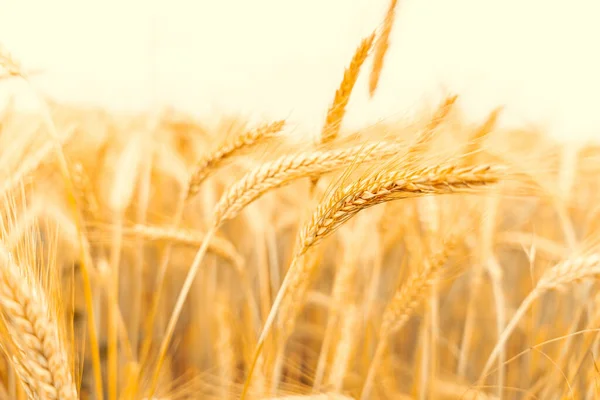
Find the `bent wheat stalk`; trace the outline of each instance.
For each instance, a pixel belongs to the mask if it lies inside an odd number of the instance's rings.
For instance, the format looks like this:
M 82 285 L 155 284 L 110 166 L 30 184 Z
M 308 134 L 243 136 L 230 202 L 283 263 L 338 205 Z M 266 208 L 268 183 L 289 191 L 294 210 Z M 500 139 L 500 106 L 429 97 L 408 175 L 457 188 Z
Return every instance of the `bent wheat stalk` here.
M 415 172 L 399 171 L 376 171 L 364 178 L 333 193 L 318 206 L 311 219 L 301 231 L 295 256 L 279 291 L 260 335 L 254 359 L 256 361 L 262 351 L 262 347 L 279 311 L 282 324 L 279 331 L 284 338 L 288 336 L 300 304 L 305 295 L 316 265 L 311 263 L 300 262 L 304 254 L 312 247 L 337 230 L 340 226 L 362 210 L 389 201 L 410 197 L 437 194 L 465 193 L 498 182 L 503 176 L 503 168 L 496 166 L 458 167 L 451 164 L 424 168 Z M 242 399 L 251 379 L 253 367 L 251 367 L 246 381 Z

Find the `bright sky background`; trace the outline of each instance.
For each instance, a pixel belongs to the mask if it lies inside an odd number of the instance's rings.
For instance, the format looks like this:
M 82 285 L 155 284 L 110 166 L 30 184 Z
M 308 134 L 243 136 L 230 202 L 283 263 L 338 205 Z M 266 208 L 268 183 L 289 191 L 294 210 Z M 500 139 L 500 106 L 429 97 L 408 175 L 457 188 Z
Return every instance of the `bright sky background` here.
M 389 0 L 51 0 L 0 0 L 0 40 L 29 68 L 45 68 L 45 74 L 35 79 L 36 86 L 60 99 L 97 103 L 120 109 L 134 109 L 172 105 L 203 115 L 237 111 L 250 118 L 288 118 L 299 127 L 315 132 L 320 125 L 342 75 L 358 43 L 381 22 Z M 479 118 L 498 105 L 507 104 L 506 122 L 539 123 L 549 126 L 552 134 L 565 138 L 600 138 L 600 51 L 600 1 L 591 0 L 401 0 L 379 92 L 371 102 L 367 95 L 367 74 L 362 75 L 351 102 L 347 125 L 355 128 L 382 118 L 406 115 L 423 104 L 435 101 L 445 88 L 457 92 L 473 118 Z

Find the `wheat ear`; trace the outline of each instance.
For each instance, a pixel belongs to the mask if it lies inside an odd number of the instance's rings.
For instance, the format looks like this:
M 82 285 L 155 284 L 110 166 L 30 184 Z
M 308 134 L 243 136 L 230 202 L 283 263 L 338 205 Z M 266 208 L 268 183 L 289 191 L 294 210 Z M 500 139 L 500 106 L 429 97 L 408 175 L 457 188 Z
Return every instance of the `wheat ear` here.
M 503 176 L 503 168 L 498 166 L 486 165 L 471 167 L 460 167 L 450 164 L 423 168 L 415 172 L 395 171 L 384 173 L 375 173 L 366 179 L 358 181 L 335 193 L 327 200 L 321 203 L 313 214 L 311 221 L 304 228 L 301 232 L 301 245 L 299 249 L 299 255 L 304 254 L 307 250 L 332 233 L 345 222 L 362 210 L 392 200 L 417 196 L 440 194 L 463 193 L 498 182 Z
M 341 126 L 342 121 L 346 112 L 346 108 L 360 72 L 361 67 L 368 56 L 375 37 L 375 33 L 373 33 L 362 40 L 355 52 L 350 64 L 346 69 L 341 83 L 335 94 L 333 102 L 330 107 L 327 114 L 325 123 L 322 129 L 321 136 L 321 143 L 328 143 L 334 140 L 338 136 Z
M 0 244 L 0 298 L 2 319 L 11 340 L 7 347 L 14 346 L 17 353 L 10 357 L 22 382 L 27 389 L 31 398 L 38 399 L 78 399 L 77 392 L 69 366 L 69 357 L 61 339 L 58 323 L 49 305 L 46 292 L 28 271 L 32 267 L 25 265 L 17 265 L 16 260 L 4 244 Z
M 247 149 L 260 143 L 276 135 L 283 129 L 285 121 L 277 121 L 235 137 L 230 141 L 222 145 L 215 151 L 199 161 L 196 165 L 189 181 L 187 197 L 189 199 L 197 194 L 202 183 L 214 170 L 224 163 L 226 159 L 230 157 L 244 149 Z
M 369 93 L 370 97 L 373 97 L 377 89 L 386 54 L 389 46 L 389 39 L 393 26 L 395 15 L 395 11 L 398 1 L 396 0 L 391 0 L 385 18 L 383 27 L 380 34 L 377 39 L 375 46 L 374 56 L 372 68 L 369 80 Z

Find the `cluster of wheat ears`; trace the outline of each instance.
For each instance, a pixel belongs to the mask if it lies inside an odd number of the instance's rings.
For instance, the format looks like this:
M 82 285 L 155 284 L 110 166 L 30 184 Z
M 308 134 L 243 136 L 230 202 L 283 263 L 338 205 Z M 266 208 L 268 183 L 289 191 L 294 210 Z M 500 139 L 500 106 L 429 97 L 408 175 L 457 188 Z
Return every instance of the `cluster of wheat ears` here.
M 485 120 L 469 124 L 460 112 L 458 96 L 447 96 L 438 106 L 421 111 L 410 120 L 382 122 L 352 133 L 339 129 L 360 70 L 372 53 L 369 93 L 375 96 L 397 4 L 392 1 L 381 27 L 359 44 L 327 113 L 318 143 L 286 135 L 285 120 L 250 127 L 239 118 L 226 118 L 210 126 L 173 110 L 157 115 L 114 115 L 100 109 L 62 105 L 41 97 L 40 111 L 24 113 L 8 104 L 0 117 L 0 348 L 0 399 L 21 399 L 371 399 L 598 398 L 600 371 L 595 360 L 600 348 L 600 302 L 594 277 L 600 273 L 599 147 L 558 145 L 536 129 L 501 129 L 496 123 L 502 109 L 493 110 Z M 3 79 L 29 81 L 21 66 L 2 49 Z

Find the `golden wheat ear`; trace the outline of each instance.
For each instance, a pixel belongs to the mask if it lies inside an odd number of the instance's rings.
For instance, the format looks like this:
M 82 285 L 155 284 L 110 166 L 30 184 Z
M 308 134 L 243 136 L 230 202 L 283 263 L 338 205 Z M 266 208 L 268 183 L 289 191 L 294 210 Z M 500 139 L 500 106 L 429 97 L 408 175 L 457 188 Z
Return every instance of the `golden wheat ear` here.
M 52 236 L 46 234 L 43 242 L 37 225 L 24 234 L 20 241 L 12 247 L 7 246 L 6 240 L 13 228 L 12 223 L 19 220 L 20 211 L 18 204 L 25 201 L 9 197 L 4 197 L 2 236 L 0 240 L 0 311 L 2 330 L 0 336 L 0 342 L 30 398 L 49 399 L 78 399 L 77 390 L 74 379 L 75 373 L 73 359 L 67 340 L 67 329 L 60 298 L 59 269 L 54 263 Z
M 201 159 L 196 165 L 191 175 L 188 185 L 187 199 L 191 198 L 197 194 L 203 181 L 213 172 L 218 168 L 225 163 L 226 160 L 245 149 L 249 149 L 279 134 L 284 127 L 285 121 L 276 121 L 276 122 L 262 126 L 254 130 L 251 130 L 235 137 L 229 141 L 221 145 L 218 149 Z
M 326 120 L 321 133 L 321 143 L 328 143 L 336 139 L 340 130 L 342 121 L 346 113 L 346 108 L 355 85 L 357 81 L 362 66 L 369 54 L 376 34 L 372 33 L 371 35 L 362 40 L 360 44 L 356 50 L 348 68 L 344 71 L 344 75 L 339 87 L 335 94 L 334 99 L 327 113 Z
M 374 96 L 378 86 L 384 63 L 384 60 L 389 47 L 389 39 L 393 26 L 398 0 L 391 0 L 385 17 L 383 26 L 380 35 L 379 35 L 375 44 L 374 58 L 371 73 L 369 79 L 369 92 L 370 98 Z
M 335 94 L 334 99 L 328 110 L 325 122 L 321 132 L 320 143 L 325 144 L 332 142 L 339 136 L 343 119 L 346 113 L 346 109 L 355 85 L 358 79 L 361 68 L 368 56 L 373 44 L 375 37 L 375 32 L 362 40 L 355 52 L 349 66 L 345 69 L 342 81 Z M 318 183 L 318 177 L 311 178 L 311 189 Z

